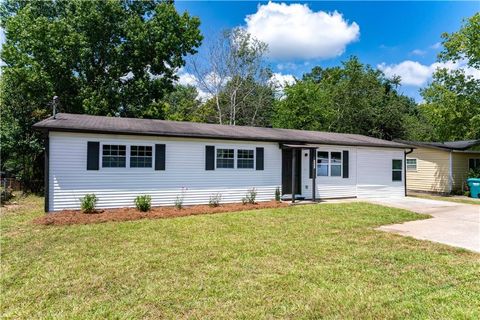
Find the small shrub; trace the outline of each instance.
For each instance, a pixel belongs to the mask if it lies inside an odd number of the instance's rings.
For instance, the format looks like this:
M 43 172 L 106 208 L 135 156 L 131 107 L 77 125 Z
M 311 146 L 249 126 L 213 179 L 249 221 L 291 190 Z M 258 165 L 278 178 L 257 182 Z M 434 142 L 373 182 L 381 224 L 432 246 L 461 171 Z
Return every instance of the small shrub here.
M 80 199 L 81 203 L 81 208 L 84 213 L 91 213 L 95 212 L 95 208 L 97 201 L 97 197 L 94 195 L 96 194 L 87 194 L 82 198 Z
M 469 197 L 470 197 L 470 191 L 465 191 L 464 194 L 464 196 Z
M 281 194 L 280 189 L 278 186 L 275 191 L 275 201 L 280 202 L 281 200 Z
M 143 195 L 141 196 L 137 196 L 135 199 L 135 204 L 137 209 L 142 212 L 146 212 L 150 210 L 151 208 L 151 196 L 147 195 Z
M 212 207 L 218 207 L 220 204 L 222 196 L 220 193 L 216 193 L 218 194 L 211 195 L 209 199 L 209 206 Z
M 175 208 L 178 209 L 182 209 L 183 207 L 183 200 L 184 200 L 182 196 L 178 196 L 178 194 L 174 203 Z
M 244 196 L 241 200 L 243 205 L 246 205 L 248 202 L 247 198 L 245 197 Z
M 244 203 L 242 198 L 242 203 L 247 204 L 245 203 L 254 204 L 256 203 L 256 200 L 257 192 L 255 188 L 252 188 L 247 191 L 245 198 L 246 202 Z
M 468 178 L 480 178 L 480 168 L 476 168 L 474 169 L 470 169 L 468 173 Z
M 186 187 L 182 187 L 181 191 L 181 195 L 177 195 L 176 199 L 174 203 L 175 208 L 177 209 L 181 209 L 183 208 L 183 204 L 185 195 L 187 189 Z

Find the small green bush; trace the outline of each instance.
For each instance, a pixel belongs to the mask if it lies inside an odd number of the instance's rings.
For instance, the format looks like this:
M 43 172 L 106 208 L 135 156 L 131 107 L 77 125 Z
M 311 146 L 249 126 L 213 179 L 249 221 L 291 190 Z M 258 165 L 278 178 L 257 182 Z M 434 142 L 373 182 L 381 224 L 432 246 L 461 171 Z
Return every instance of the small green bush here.
M 255 188 L 253 188 L 248 190 L 245 196 L 246 197 L 242 199 L 242 203 L 245 204 L 247 203 L 252 204 L 256 204 L 256 200 L 257 192 Z
M 209 201 L 209 206 L 212 207 L 218 207 L 220 204 L 222 196 L 220 193 L 216 193 L 216 194 L 210 196 Z
M 82 198 L 80 199 L 81 203 L 81 208 L 84 213 L 91 213 L 95 212 L 96 202 L 97 204 L 97 198 L 95 194 L 87 194 Z
M 184 198 L 183 196 L 177 196 L 175 201 L 174 204 L 175 208 L 177 209 L 181 209 L 183 208 L 183 204 Z
M 470 169 L 468 173 L 468 178 L 480 178 L 480 168 L 475 168 L 477 169 Z
M 280 202 L 281 198 L 281 194 L 280 189 L 278 186 L 275 191 L 275 201 Z
M 143 195 L 141 196 L 137 196 L 135 199 L 135 204 L 137 209 L 142 212 L 146 212 L 150 210 L 151 208 L 151 196 L 147 195 Z

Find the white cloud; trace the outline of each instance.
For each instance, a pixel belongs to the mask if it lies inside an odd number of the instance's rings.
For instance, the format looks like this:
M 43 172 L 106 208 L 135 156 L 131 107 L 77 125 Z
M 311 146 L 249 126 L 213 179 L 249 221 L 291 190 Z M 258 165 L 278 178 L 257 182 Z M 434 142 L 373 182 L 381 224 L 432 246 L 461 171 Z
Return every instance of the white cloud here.
M 283 99 L 284 97 L 284 88 L 289 85 L 293 85 L 296 81 L 295 77 L 293 75 L 289 74 L 273 73 L 271 78 L 269 79 L 269 83 L 274 89 L 278 98 Z
M 429 47 L 432 49 L 437 49 L 441 48 L 442 45 L 441 42 L 437 42 Z
M 426 54 L 426 51 L 424 50 L 418 49 L 416 49 L 410 52 L 411 55 L 415 55 L 422 56 Z
M 401 77 L 403 85 L 418 86 L 423 86 L 430 80 L 434 71 L 440 68 L 444 68 L 451 70 L 463 69 L 466 75 L 470 75 L 480 80 L 480 70 L 468 67 L 465 61 L 451 62 L 437 62 L 430 65 L 424 65 L 415 61 L 407 60 L 397 64 L 392 64 L 388 65 L 384 63 L 377 65 L 377 68 L 384 72 L 387 77 L 393 77 L 395 74 Z
M 270 82 L 278 85 L 282 87 L 284 87 L 287 85 L 291 85 L 295 83 L 296 81 L 293 75 L 288 74 L 274 73 L 270 79 Z
M 358 24 L 354 22 L 349 24 L 339 12 L 328 13 L 323 11 L 314 12 L 305 4 L 270 3 L 259 6 L 257 12 L 246 17 L 246 28 L 248 32 L 258 39 L 268 44 L 270 57 L 281 59 L 297 58 L 310 59 L 319 58 L 323 59 L 335 57 L 342 54 L 348 44 L 358 39 L 360 33 Z
M 194 74 L 189 73 L 182 69 L 181 69 L 176 73 L 179 78 L 177 82 L 178 84 L 186 86 L 193 86 L 197 89 L 198 95 L 197 97 L 202 101 L 205 101 L 209 99 L 212 95 L 209 93 L 201 89 L 200 86 L 198 79 Z

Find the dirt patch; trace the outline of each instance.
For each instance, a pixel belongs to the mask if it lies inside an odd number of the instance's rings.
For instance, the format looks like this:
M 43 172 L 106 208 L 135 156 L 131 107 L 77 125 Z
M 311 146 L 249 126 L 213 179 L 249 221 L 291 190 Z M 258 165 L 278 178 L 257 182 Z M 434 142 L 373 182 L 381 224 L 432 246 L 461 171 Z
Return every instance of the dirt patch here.
M 221 205 L 217 207 L 211 207 L 207 205 L 186 206 L 180 210 L 173 207 L 154 207 L 148 212 L 144 213 L 139 211 L 135 208 L 129 208 L 107 209 L 91 214 L 84 213 L 79 210 L 66 210 L 55 213 L 50 213 L 38 218 L 34 219 L 34 224 L 49 225 L 61 225 L 84 224 L 100 223 L 112 221 L 126 221 L 144 219 L 154 219 L 179 217 L 193 215 L 210 214 L 260 209 L 285 207 L 289 204 L 273 201 L 268 202 L 262 202 L 255 204 L 244 204 L 234 203 Z

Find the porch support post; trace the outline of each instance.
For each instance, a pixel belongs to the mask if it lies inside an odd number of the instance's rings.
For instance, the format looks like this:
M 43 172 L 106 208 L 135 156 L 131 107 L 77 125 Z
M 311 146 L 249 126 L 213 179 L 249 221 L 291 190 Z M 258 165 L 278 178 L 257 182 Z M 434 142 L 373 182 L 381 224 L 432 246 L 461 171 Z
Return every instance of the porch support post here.
M 312 201 L 315 202 L 316 200 L 316 149 L 310 149 L 310 152 L 313 152 L 314 154 L 312 158 L 313 163 L 309 164 L 312 166 Z
M 295 175 L 296 163 L 296 148 L 292 149 L 292 197 L 291 202 L 294 203 L 295 201 L 295 196 L 296 184 L 295 186 L 296 179 Z

